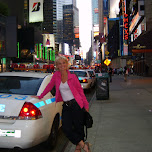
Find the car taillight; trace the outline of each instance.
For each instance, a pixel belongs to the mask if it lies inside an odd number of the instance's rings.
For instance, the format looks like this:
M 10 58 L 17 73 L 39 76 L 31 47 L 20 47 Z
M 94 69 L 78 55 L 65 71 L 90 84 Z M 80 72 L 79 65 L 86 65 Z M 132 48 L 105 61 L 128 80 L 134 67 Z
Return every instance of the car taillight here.
M 85 79 L 81 82 L 86 83 L 89 81 L 86 79 Z
M 33 104 L 29 102 L 25 102 L 21 110 L 19 115 L 19 119 L 23 119 L 24 121 L 24 119 L 29 120 L 33 120 L 37 119 L 42 118 L 42 115 L 40 110 Z

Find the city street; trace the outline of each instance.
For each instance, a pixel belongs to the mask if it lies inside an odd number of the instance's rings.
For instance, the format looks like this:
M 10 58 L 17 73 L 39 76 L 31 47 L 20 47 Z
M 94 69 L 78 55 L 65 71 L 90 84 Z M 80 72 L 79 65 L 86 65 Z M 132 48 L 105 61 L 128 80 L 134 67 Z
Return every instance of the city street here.
M 94 119 L 94 123 L 92 128 L 88 130 L 88 140 L 91 145 L 91 152 L 152 152 L 152 146 L 151 142 L 152 136 L 152 110 L 151 112 L 152 106 L 152 77 L 129 76 L 127 82 L 124 82 L 123 75 L 116 75 L 112 77 L 113 81 L 110 84 L 110 96 L 109 100 L 96 100 L 96 96 L 94 94 L 94 98 L 91 103 L 90 112 Z M 75 148 L 70 142 L 65 151 L 66 152 L 73 152 Z
M 94 123 L 92 128 L 88 130 L 88 140 L 91 144 L 91 152 L 142 152 L 151 152 L 152 150 L 151 140 L 152 136 L 152 78 L 150 77 L 133 76 L 133 75 L 129 76 L 127 82 L 124 81 L 123 75 L 114 75 L 112 78 L 112 83 L 109 83 L 109 100 L 96 100 L 95 88 L 89 91 L 85 91 L 86 96 L 90 104 L 90 112 L 93 117 Z M 75 146 L 70 142 L 68 140 L 63 134 L 62 130 L 60 130 L 57 144 L 55 149 L 50 150 L 46 149 L 44 145 L 41 144 L 33 148 L 21 151 L 28 152 L 74 152 Z M 7 149 L 0 149 L 0 151 L 5 152 L 12 151 Z
M 101 152 L 152 152 L 152 56 L 152 0 L 21 0 L 0 0 L 0 152 L 71 152 L 82 151 Z M 87 116 L 82 110 L 89 111 L 93 119 L 93 126 L 86 131 L 87 122 Z M 87 135 L 83 142 L 84 133 Z M 85 123 L 84 129 L 83 133 L 83 126 Z

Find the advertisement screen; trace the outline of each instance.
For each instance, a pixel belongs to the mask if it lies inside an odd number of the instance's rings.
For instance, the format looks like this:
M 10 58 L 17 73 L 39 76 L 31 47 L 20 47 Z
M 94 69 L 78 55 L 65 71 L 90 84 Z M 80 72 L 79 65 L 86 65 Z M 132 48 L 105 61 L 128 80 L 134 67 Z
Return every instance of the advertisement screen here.
M 39 22 L 43 22 L 43 0 L 30 0 L 29 3 L 29 21 L 30 23 Z
M 43 46 L 47 47 L 51 47 L 55 48 L 55 41 L 54 34 L 43 34 Z

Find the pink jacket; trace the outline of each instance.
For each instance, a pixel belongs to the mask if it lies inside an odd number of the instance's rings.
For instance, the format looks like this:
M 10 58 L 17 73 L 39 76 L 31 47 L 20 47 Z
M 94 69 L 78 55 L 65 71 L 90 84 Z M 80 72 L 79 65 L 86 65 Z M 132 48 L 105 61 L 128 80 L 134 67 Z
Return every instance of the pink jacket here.
M 86 98 L 80 83 L 76 75 L 74 74 L 72 74 L 68 71 L 67 70 L 68 74 L 68 78 L 67 82 L 75 99 L 81 108 L 89 109 L 89 104 Z M 58 71 L 56 71 L 52 77 L 51 81 L 49 83 L 46 87 L 43 92 L 39 97 L 38 95 L 39 99 L 40 99 L 44 97 L 49 91 L 51 91 L 54 86 L 56 87 L 56 96 L 55 94 L 56 102 L 58 102 L 63 101 L 59 88 L 61 81 L 61 73 Z

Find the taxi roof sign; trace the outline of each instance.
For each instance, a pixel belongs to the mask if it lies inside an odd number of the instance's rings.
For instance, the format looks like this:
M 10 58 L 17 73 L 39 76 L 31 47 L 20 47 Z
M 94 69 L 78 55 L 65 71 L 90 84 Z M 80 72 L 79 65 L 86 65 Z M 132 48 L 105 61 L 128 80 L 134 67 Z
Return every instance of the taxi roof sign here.
M 110 59 L 106 59 L 104 62 L 104 64 L 108 66 L 111 62 L 111 60 Z

